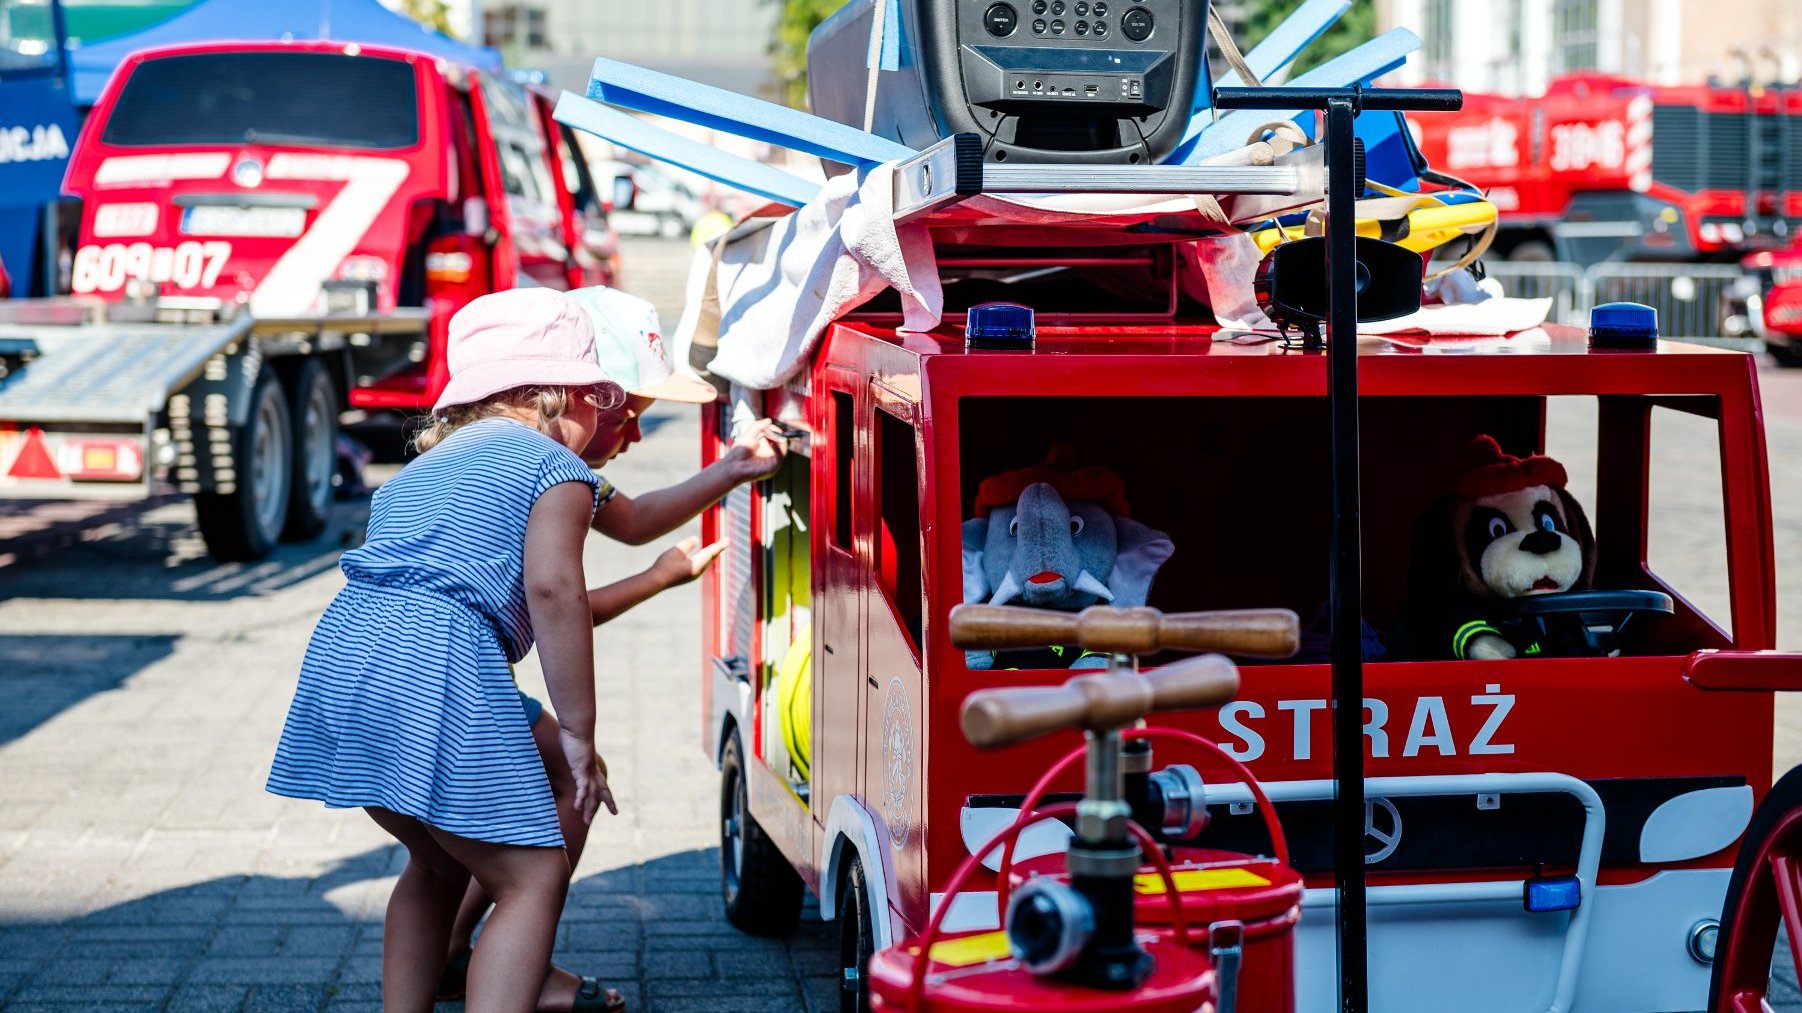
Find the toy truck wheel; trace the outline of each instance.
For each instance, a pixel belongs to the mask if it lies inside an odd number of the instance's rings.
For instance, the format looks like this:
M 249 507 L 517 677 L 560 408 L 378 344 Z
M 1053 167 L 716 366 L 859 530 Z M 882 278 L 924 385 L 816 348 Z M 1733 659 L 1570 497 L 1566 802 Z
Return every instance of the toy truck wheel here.
M 772 936 L 786 934 L 796 925 L 803 898 L 804 883 L 750 813 L 742 747 L 736 735 L 727 741 L 721 765 L 721 832 L 720 851 L 722 890 L 727 921 L 747 933 Z
M 264 370 L 254 386 L 245 424 L 233 434 L 234 481 L 224 490 L 195 494 L 198 524 L 211 555 L 222 562 L 249 561 L 264 558 L 274 547 L 286 521 L 293 478 L 292 419 L 288 402 L 272 370 Z
M 1713 1013 L 1768 1009 L 1782 1002 L 1765 1004 L 1766 993 L 1793 994 L 1802 971 L 1795 956 L 1796 930 L 1802 923 L 1802 768 L 1796 768 L 1779 780 L 1761 803 L 1745 835 L 1729 885 L 1716 940 L 1710 948 L 1714 961 L 1708 1010 Z M 1787 923 L 1791 934 L 1788 946 L 1778 947 L 1779 929 Z M 1708 943 L 1695 938 L 1703 926 L 1692 931 L 1691 952 Z
M 840 1013 L 868 1013 L 870 1006 L 868 970 L 874 951 L 874 934 L 867 881 L 862 871 L 860 859 L 854 857 L 849 860 L 837 914 L 840 941 L 839 948 L 841 974 L 840 1003 Z
M 293 440 L 291 494 L 282 536 L 284 540 L 304 540 L 318 535 L 330 521 L 335 494 L 334 480 L 337 470 L 338 405 L 336 392 L 329 373 L 318 360 L 308 360 L 295 375 L 291 387 Z

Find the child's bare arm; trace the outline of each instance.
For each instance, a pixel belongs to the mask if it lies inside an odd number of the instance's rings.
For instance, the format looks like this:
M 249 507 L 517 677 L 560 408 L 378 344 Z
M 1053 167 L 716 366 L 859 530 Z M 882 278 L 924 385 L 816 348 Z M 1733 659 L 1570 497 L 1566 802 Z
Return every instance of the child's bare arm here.
M 577 784 L 575 807 L 587 822 L 602 803 L 617 813 L 596 757 L 593 743 L 595 719 L 593 644 L 582 569 L 582 547 L 593 502 L 591 489 L 583 483 L 570 482 L 554 486 L 537 499 L 528 520 L 524 549 L 524 576 L 526 601 L 550 698 L 559 719 L 561 744 Z
M 587 594 L 593 624 L 598 627 L 660 592 L 693 580 L 706 570 L 728 543 L 723 540 L 701 548 L 698 538 L 690 536 L 664 552 L 652 566 L 639 573 L 602 587 L 590 589 Z
M 740 436 L 726 455 L 683 482 L 634 497 L 618 492 L 592 519 L 594 530 L 626 544 L 641 545 L 672 532 L 742 483 L 770 476 L 780 464 L 787 449 L 774 423 L 765 419 Z

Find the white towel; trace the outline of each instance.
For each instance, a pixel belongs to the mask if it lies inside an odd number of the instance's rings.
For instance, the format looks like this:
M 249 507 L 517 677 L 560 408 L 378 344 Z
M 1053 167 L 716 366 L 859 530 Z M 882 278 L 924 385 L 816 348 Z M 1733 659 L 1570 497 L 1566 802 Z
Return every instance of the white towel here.
M 829 180 L 816 200 L 764 228 L 735 233 L 720 257 L 716 279 L 720 308 L 718 351 L 707 367 L 711 372 L 751 389 L 779 387 L 803 368 L 829 323 L 889 287 L 901 295 L 905 330 L 929 330 L 939 323 L 943 297 L 929 237 L 923 226 L 893 223 L 892 167 L 884 165 L 861 174 L 848 173 Z M 702 255 L 693 264 L 688 302 L 675 339 L 684 355 L 693 339 L 711 256 Z
M 1456 337 L 1501 336 L 1538 327 L 1546 321 L 1552 305 L 1551 298 L 1513 298 L 1500 297 L 1467 304 L 1427 306 L 1413 314 L 1392 320 L 1360 324 L 1360 334 L 1379 335 L 1422 332 L 1438 337 Z

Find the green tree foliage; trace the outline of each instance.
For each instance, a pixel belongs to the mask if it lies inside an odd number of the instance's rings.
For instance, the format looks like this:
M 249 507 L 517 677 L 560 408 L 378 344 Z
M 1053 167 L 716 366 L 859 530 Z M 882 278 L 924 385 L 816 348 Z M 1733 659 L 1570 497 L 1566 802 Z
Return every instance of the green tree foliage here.
M 770 47 L 783 98 L 791 107 L 805 107 L 807 91 L 806 70 L 806 51 L 808 39 L 813 29 L 840 7 L 846 0 L 763 0 L 778 5 L 780 10 L 774 38 Z
M 1302 51 L 1290 68 L 1290 76 L 1305 72 L 1375 37 L 1376 31 L 1376 13 L 1374 0 L 1353 0 L 1353 5 L 1331 28 Z M 1236 31 L 1236 40 L 1243 51 L 1248 51 L 1302 5 L 1303 0 L 1252 0 L 1244 5 L 1245 13 Z
M 401 0 L 401 12 L 447 36 L 455 37 L 456 33 L 452 30 L 449 20 L 449 6 L 446 0 Z

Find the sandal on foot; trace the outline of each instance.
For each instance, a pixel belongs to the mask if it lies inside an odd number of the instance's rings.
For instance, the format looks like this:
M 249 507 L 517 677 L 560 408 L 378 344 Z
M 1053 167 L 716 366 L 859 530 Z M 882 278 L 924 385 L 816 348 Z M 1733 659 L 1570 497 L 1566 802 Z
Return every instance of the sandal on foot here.
M 569 1013 L 624 1013 L 627 1007 L 624 999 L 617 990 L 602 987 L 598 979 L 590 977 L 582 977 Z
M 442 971 L 440 981 L 437 987 L 435 997 L 436 1001 L 452 1001 L 464 998 L 467 991 L 467 977 L 471 956 L 471 952 L 465 951 L 447 961 Z

